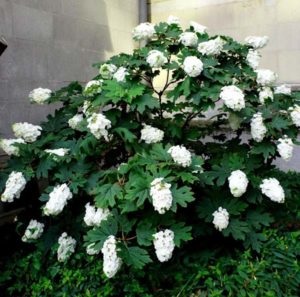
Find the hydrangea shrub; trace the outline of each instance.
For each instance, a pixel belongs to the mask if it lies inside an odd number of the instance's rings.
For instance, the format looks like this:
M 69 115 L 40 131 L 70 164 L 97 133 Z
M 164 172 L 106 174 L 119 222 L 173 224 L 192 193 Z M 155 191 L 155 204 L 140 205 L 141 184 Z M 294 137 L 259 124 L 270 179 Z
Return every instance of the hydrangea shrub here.
M 32 218 L 22 238 L 25 242 L 44 241 L 57 252 L 58 261 L 66 261 L 78 249 L 84 247 L 89 256 L 103 258 L 103 270 L 107 277 L 113 277 L 124 264 L 139 269 L 153 261 L 168 262 L 185 242 L 220 235 L 242 242 L 244 246 L 259 250 L 264 237 L 261 229 L 272 224 L 272 209 L 287 201 L 289 191 L 272 175 L 273 161 L 277 156 L 290 161 L 300 125 L 299 95 L 286 86 L 276 86 L 277 75 L 270 70 L 258 68 L 260 56 L 259 49 L 267 45 L 268 37 L 248 36 L 242 44 L 227 36 L 210 36 L 205 26 L 192 21 L 186 31 L 181 28 L 178 18 L 171 16 L 167 21 L 158 24 L 142 23 L 133 30 L 133 38 L 146 44 L 131 54 L 120 54 L 96 65 L 100 73 L 83 87 L 77 81 L 58 91 L 40 88 L 33 90 L 28 99 L 35 104 L 49 104 L 58 102 L 62 105 L 39 126 L 26 123 L 15 123 L 13 129 L 16 139 L 1 139 L 1 147 L 11 158 L 2 174 L 2 202 L 10 203 L 19 198 L 27 183 L 39 183 L 41 192 L 39 197 L 33 197 L 40 208 L 40 216 Z M 157 88 L 153 80 L 165 72 L 163 86 Z

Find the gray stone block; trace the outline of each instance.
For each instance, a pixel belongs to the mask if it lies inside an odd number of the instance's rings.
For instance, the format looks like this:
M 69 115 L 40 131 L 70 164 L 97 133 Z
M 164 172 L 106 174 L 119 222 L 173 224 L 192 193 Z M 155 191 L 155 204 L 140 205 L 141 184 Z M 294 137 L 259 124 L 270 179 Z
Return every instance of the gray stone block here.
M 7 38 L 11 36 L 12 36 L 12 6 L 11 2 L 10 2 L 6 0 L 0 0 L 0 36 L 2 35 Z
M 41 42 L 45 41 L 50 43 L 52 41 L 53 27 L 53 15 L 49 13 L 20 5 L 14 4 L 13 7 L 13 32 L 15 37 L 17 38 L 33 40 Z

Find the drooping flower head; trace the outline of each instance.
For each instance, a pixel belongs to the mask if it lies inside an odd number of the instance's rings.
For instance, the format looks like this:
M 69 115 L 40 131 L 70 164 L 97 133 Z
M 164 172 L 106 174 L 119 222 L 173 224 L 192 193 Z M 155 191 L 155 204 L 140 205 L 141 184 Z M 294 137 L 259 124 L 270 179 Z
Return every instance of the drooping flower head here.
M 158 232 L 154 234 L 153 235 L 153 241 L 155 249 L 155 252 L 157 257 L 160 262 L 165 262 L 171 259 L 173 251 L 175 247 L 174 240 L 174 233 L 172 230 L 166 229 L 163 231 Z
M 152 199 L 152 203 L 154 208 L 159 214 L 163 214 L 168 210 L 171 208 L 173 199 L 171 189 L 170 191 L 171 185 L 171 184 L 164 182 L 164 178 L 156 178 L 151 182 L 150 195 Z

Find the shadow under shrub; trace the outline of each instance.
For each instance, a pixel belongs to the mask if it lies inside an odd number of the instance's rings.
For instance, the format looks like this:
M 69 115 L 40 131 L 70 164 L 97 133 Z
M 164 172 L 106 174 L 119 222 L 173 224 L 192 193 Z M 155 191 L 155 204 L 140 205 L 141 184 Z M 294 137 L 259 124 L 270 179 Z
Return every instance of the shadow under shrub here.
M 154 296 L 168 297 L 175 296 L 203 297 L 208 296 L 245 296 L 294 297 L 299 296 L 300 276 L 300 266 L 298 261 L 300 254 L 300 232 L 287 232 L 280 235 L 274 231 L 269 231 L 266 235 L 268 239 L 263 245 L 261 253 L 258 254 L 250 250 L 241 251 L 237 249 L 230 251 L 229 245 L 215 249 L 203 249 L 200 254 L 194 246 L 188 250 L 181 250 L 179 255 L 166 266 L 156 262 L 142 270 L 135 270 L 123 268 L 115 278 L 109 280 L 102 272 L 102 261 L 86 255 L 84 251 L 76 253 L 66 264 L 58 263 L 53 253 L 50 257 L 38 250 L 26 256 L 18 254 L 11 258 L 2 272 L 0 281 L 2 296 L 87 296 L 97 296 L 102 297 L 123 296 L 134 297 L 143 296 L 147 297 Z

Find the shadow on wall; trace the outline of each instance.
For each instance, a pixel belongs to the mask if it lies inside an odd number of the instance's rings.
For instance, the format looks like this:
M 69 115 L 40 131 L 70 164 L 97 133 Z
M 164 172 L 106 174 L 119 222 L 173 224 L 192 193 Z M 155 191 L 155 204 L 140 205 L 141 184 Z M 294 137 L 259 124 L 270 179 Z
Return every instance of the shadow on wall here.
M 45 0 L 41 1 L 23 0 L 0 0 L 0 36 L 3 35 L 7 41 L 8 47 L 0 58 L 0 137 L 10 137 L 12 133 L 10 128 L 13 123 L 25 121 L 33 123 L 38 123 L 45 118 L 48 113 L 53 111 L 55 107 L 31 105 L 28 99 L 28 95 L 31 90 L 38 87 L 49 88 L 55 90 L 67 84 L 71 81 L 77 80 L 83 83 L 91 79 L 98 72 L 90 66 L 94 63 L 103 60 L 108 52 L 113 52 L 107 15 L 107 9 L 105 1 L 93 0 L 86 1 L 76 0 Z

